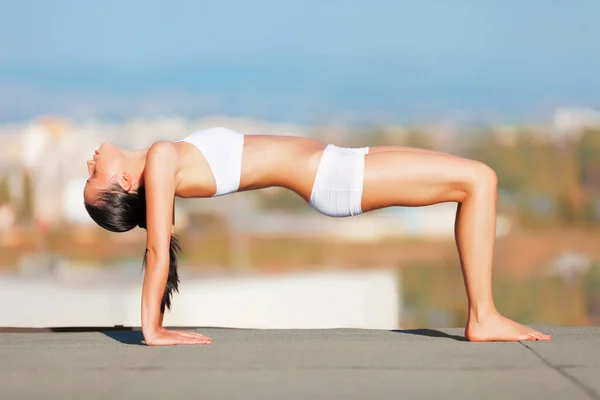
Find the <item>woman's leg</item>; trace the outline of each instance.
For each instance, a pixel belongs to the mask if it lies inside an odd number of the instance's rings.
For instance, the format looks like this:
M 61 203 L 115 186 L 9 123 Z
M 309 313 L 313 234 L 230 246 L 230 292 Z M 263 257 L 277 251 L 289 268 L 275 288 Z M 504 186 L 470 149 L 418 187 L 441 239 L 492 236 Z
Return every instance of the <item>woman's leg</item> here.
M 493 170 L 479 162 L 428 150 L 387 147 L 372 147 L 365 159 L 365 172 L 362 208 L 364 212 L 391 206 L 423 206 L 446 202 L 458 202 L 455 224 L 455 235 L 467 294 L 469 311 L 465 335 L 471 341 L 483 341 L 550 340 L 548 336 L 512 321 L 500 315 L 495 308 L 492 295 L 492 264 L 496 227 L 497 178 Z

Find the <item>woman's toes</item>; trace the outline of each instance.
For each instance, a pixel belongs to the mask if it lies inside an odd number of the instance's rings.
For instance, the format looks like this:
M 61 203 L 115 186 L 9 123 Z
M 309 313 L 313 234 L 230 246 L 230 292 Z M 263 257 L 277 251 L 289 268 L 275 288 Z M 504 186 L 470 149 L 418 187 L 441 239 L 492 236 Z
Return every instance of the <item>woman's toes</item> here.
M 537 340 L 542 340 L 543 337 L 541 333 L 537 332 L 533 332 L 532 331 L 531 336 Z
M 550 336 L 547 335 L 540 332 L 534 331 L 530 333 L 530 336 L 534 338 L 535 340 L 546 341 L 550 340 Z

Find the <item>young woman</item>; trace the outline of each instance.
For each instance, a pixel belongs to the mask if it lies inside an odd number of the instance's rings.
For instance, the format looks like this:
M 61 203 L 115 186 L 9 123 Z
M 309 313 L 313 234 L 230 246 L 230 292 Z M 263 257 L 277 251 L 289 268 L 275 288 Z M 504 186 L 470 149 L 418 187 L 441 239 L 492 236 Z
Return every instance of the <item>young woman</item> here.
M 468 319 L 464 335 L 471 341 L 551 340 L 549 336 L 507 319 L 496 310 L 492 295 L 492 263 L 496 226 L 497 179 L 494 171 L 483 163 L 433 151 L 393 146 L 345 148 L 301 137 L 245 135 L 225 128 L 212 128 L 198 131 L 178 142 L 157 141 L 148 149 L 129 151 L 107 143 L 102 144 L 88 163 L 89 177 L 84 190 L 85 205 L 92 219 L 105 229 L 116 232 L 129 231 L 137 226 L 147 229 L 146 257 L 141 310 L 143 334 L 147 345 L 208 344 L 213 340 L 198 333 L 167 330 L 161 326 L 165 309 L 170 307 L 172 294 L 178 286 L 176 253 L 181 249 L 171 230 L 174 223 L 174 197 L 213 197 L 235 192 L 278 186 L 294 191 L 320 213 L 333 217 L 346 217 L 390 206 L 422 206 L 445 202 L 457 202 L 455 234 L 468 301 Z

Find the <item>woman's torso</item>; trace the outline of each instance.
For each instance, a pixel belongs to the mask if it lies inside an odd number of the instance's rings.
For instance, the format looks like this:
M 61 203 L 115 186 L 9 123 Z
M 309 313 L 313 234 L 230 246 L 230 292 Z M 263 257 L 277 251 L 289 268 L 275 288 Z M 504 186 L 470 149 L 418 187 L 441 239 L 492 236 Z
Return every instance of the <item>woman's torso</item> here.
M 295 192 L 307 201 L 310 199 L 312 187 L 322 153 L 326 145 L 321 142 L 305 137 L 265 135 L 245 135 L 243 142 L 241 166 L 238 191 L 244 191 L 276 186 L 287 188 Z M 192 143 L 184 141 L 174 142 L 179 154 L 179 166 L 177 176 L 177 183 L 176 196 L 189 198 L 194 197 L 210 197 L 214 195 L 217 189 L 217 184 L 208 160 L 201 150 Z M 225 150 L 222 156 L 226 161 L 228 156 Z

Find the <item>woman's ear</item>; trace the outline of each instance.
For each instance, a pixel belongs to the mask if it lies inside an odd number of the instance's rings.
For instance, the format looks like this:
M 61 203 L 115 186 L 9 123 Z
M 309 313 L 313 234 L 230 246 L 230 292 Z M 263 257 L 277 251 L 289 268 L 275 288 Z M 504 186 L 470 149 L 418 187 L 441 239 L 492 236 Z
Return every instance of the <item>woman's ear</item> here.
M 133 186 L 133 184 L 131 176 L 128 172 L 124 172 L 119 179 L 119 183 L 122 188 L 125 192 L 130 192 Z

